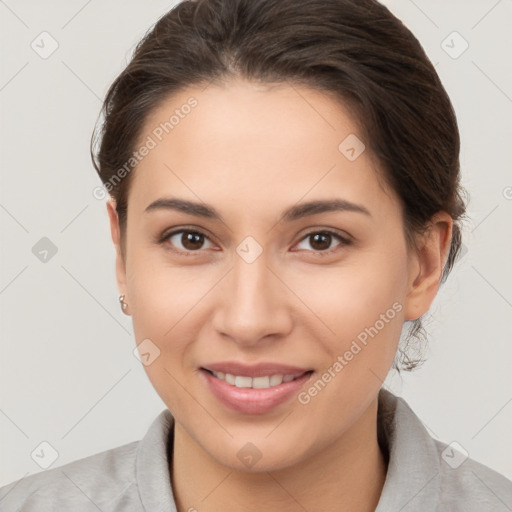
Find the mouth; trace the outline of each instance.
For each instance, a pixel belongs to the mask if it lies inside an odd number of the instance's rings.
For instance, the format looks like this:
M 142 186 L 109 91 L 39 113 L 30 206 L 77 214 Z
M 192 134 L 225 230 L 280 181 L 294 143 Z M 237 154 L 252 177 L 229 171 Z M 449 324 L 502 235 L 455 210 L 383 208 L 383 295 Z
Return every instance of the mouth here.
M 289 401 L 300 392 L 301 388 L 310 380 L 315 370 L 302 368 L 271 364 L 264 364 L 249 366 L 236 363 L 222 363 L 198 368 L 202 381 L 213 397 L 221 404 L 229 409 L 238 413 L 255 415 L 269 412 L 276 407 Z

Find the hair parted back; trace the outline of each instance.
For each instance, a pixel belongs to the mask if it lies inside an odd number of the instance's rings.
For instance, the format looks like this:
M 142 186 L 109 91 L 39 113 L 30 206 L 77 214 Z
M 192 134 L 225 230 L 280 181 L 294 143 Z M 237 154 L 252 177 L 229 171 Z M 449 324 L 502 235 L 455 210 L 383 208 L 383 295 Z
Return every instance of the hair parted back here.
M 129 63 L 109 87 L 102 109 L 103 121 L 91 139 L 91 154 L 94 165 L 104 185 L 130 160 L 146 119 L 164 100 L 187 87 L 226 82 L 237 77 L 264 84 L 285 83 L 303 85 L 333 96 L 353 115 L 365 144 L 387 183 L 399 196 L 403 212 L 405 234 L 409 244 L 414 245 L 414 235 L 425 231 L 433 214 L 446 211 L 454 220 L 451 246 L 442 277 L 444 283 L 452 268 L 461 245 L 461 223 L 465 212 L 464 191 L 460 184 L 460 138 L 454 109 L 435 69 L 417 39 L 386 7 L 375 0 L 184 0 L 161 17 L 138 44 Z M 400 345 L 394 368 L 411 370 L 423 362 L 420 357 L 411 357 L 411 341 L 416 338 L 419 343 L 425 338 L 421 318 L 414 321 L 407 337 Z M 108 191 L 116 203 L 124 249 L 126 230 L 128 193 L 135 168 Z M 419 353 L 417 343 L 412 349 Z

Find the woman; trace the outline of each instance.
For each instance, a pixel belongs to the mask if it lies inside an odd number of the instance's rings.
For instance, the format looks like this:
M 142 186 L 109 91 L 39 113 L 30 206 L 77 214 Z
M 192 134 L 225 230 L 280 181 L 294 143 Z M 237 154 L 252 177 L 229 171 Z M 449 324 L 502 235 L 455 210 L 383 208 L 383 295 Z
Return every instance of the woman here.
M 133 59 L 112 85 L 105 100 L 103 125 L 93 152 L 96 169 L 111 198 L 107 205 L 113 241 L 117 250 L 116 271 L 122 311 L 132 317 L 138 350 L 148 377 L 167 407 L 155 420 L 144 439 L 15 482 L 1 489 L 2 510 L 254 511 L 337 510 L 359 511 L 510 510 L 512 481 L 431 437 L 406 402 L 381 387 L 391 367 L 411 369 L 419 363 L 410 354 L 424 316 L 452 267 L 461 244 L 460 225 L 465 209 L 459 182 L 459 135 L 453 107 L 434 69 L 415 37 L 383 6 L 373 0 L 202 0 L 182 2 L 159 20 L 138 46 Z M 410 326 L 410 336 L 400 343 L 403 326 Z

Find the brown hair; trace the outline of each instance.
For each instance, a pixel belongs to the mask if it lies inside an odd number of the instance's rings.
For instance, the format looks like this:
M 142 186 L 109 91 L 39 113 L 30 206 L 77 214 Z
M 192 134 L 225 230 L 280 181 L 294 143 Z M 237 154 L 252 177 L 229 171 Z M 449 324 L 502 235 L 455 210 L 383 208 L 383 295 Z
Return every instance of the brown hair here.
M 132 173 L 124 171 L 122 180 L 114 179 L 126 162 L 130 162 L 143 125 L 149 114 L 171 95 L 190 86 L 226 81 L 238 77 L 261 83 L 291 83 L 304 85 L 335 96 L 353 115 L 360 128 L 366 147 L 378 163 L 388 184 L 397 192 L 402 204 L 405 232 L 409 245 L 414 243 L 414 234 L 424 232 L 432 215 L 445 210 L 454 220 L 452 242 L 442 278 L 443 283 L 452 268 L 461 244 L 460 222 L 465 212 L 464 191 L 460 185 L 459 153 L 460 141 L 456 117 L 450 100 L 434 68 L 417 39 L 385 6 L 373 0 L 185 0 L 161 17 L 136 47 L 131 61 L 110 86 L 102 110 L 104 118 L 100 133 L 95 130 L 91 142 L 91 153 L 95 167 L 103 183 L 115 201 L 121 227 L 123 254 L 126 229 L 127 201 Z M 407 349 L 411 338 L 425 337 L 420 318 L 413 322 L 407 338 L 399 348 L 400 366 L 395 359 L 394 368 L 410 370 L 423 361 L 411 357 Z

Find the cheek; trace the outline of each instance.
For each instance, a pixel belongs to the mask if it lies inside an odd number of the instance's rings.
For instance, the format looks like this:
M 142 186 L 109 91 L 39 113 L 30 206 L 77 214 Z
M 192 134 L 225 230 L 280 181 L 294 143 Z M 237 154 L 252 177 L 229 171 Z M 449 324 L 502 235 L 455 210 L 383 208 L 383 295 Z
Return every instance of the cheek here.
M 189 414 L 192 407 L 188 395 L 183 392 L 183 386 L 186 381 L 183 368 L 186 363 L 190 337 L 188 319 L 193 313 L 192 308 L 206 292 L 200 284 L 180 269 L 167 266 L 161 261 L 152 261 L 148 254 L 139 254 L 133 253 L 128 274 L 130 278 L 127 283 L 135 339 L 137 344 L 143 343 L 144 350 L 139 352 L 150 352 L 151 363 L 143 366 L 149 380 L 155 390 L 173 414 L 180 410 L 180 415 Z
M 312 407 L 320 407 L 333 401 L 340 405 L 351 396 L 356 400 L 362 396 L 375 392 L 385 379 L 393 362 L 399 342 L 404 320 L 403 306 L 407 281 L 405 253 L 395 252 L 387 254 L 382 251 L 364 254 L 354 263 L 324 272 L 313 272 L 302 278 L 298 294 L 307 298 L 307 306 L 316 314 L 310 326 L 322 353 L 323 370 L 332 372 L 325 377 L 331 383 L 322 398 Z
M 165 378 L 165 370 L 168 366 L 168 361 L 177 359 L 165 357 L 168 352 L 176 354 L 184 350 L 179 344 L 179 338 L 175 335 L 180 325 L 180 321 L 186 314 L 191 300 L 186 296 L 187 292 L 192 293 L 193 287 L 183 287 L 180 282 L 178 269 L 166 268 L 152 259 L 150 252 L 133 248 L 127 263 L 127 290 L 136 343 L 140 344 L 144 339 L 151 342 L 144 341 L 149 347 L 156 346 L 153 350 L 159 355 L 150 366 L 145 366 L 145 370 L 152 381 L 157 378 Z
M 165 258 L 164 250 L 158 249 L 138 249 L 134 247 L 129 259 L 127 269 L 128 280 L 127 284 L 132 316 L 135 325 L 141 331 L 146 328 L 148 332 L 139 332 L 146 337 L 150 333 L 157 338 L 162 339 L 172 335 L 174 325 L 180 321 L 207 290 L 207 283 L 199 279 L 192 266 L 188 267 L 182 267 L 172 266 Z
M 137 345 L 148 338 L 156 347 L 159 357 L 149 366 L 145 366 L 146 373 L 157 390 L 171 394 L 179 386 L 178 382 L 183 382 L 183 373 L 195 368 L 193 358 L 194 341 L 199 337 L 199 332 L 204 322 L 204 308 L 207 298 L 214 288 L 219 276 L 206 266 L 202 268 L 193 266 L 172 266 L 158 251 L 140 251 L 131 254 L 128 288 L 130 300 L 130 310 Z
M 302 275 L 292 287 L 305 303 L 329 329 L 332 335 L 340 339 L 355 336 L 362 330 L 378 321 L 381 315 L 392 309 L 388 316 L 392 316 L 395 324 L 399 322 L 401 315 L 396 315 L 398 307 L 393 308 L 393 304 L 403 302 L 407 282 L 405 268 L 393 259 L 387 260 L 383 257 L 370 257 L 350 265 L 329 269 L 318 269 Z
M 317 379 L 304 388 L 298 399 L 312 417 L 325 417 L 325 433 L 334 436 L 339 434 L 341 418 L 355 418 L 364 411 L 383 383 L 393 363 L 404 321 L 403 306 L 403 270 L 390 262 L 377 263 L 377 259 L 372 258 L 374 266 L 361 265 L 320 276 L 310 276 L 315 285 L 308 281 L 304 285 L 304 290 L 308 290 L 308 305 L 330 329 L 316 322 L 316 340 L 321 346 L 323 364 L 317 375 Z

